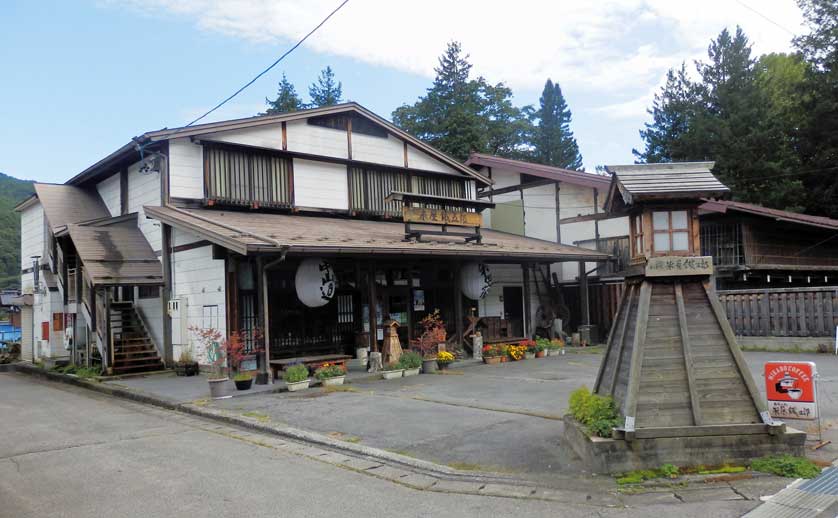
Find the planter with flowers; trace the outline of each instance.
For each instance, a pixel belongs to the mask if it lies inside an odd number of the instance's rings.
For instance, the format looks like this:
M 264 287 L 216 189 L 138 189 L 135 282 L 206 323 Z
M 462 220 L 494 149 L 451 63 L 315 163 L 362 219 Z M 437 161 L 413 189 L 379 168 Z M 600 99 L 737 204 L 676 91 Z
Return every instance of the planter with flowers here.
M 291 392 L 302 390 L 309 388 L 310 383 L 309 374 L 309 370 L 307 366 L 301 363 L 297 363 L 287 367 L 283 372 L 283 378 L 286 384 L 288 391 Z
M 534 359 L 536 354 L 537 346 L 535 340 L 525 340 L 521 342 L 520 341 L 519 345 L 525 347 L 525 353 L 524 355 L 525 359 Z
M 552 356 L 556 355 L 561 355 L 565 354 L 565 342 L 561 339 L 555 338 L 550 341 L 549 354 Z
M 248 351 L 244 332 L 234 332 L 223 342 L 222 346 L 225 352 L 227 358 L 228 366 L 234 368 L 236 373 L 233 379 L 236 386 L 237 390 L 248 390 L 252 387 L 253 379 L 252 373 L 243 370 L 242 365 L 245 360 L 252 358 L 254 354 L 259 354 L 262 350 L 260 346 L 261 340 L 261 332 L 258 328 L 254 328 L 251 332 L 251 347 Z
M 482 352 L 482 356 L 484 363 L 489 364 L 497 364 L 501 362 L 503 352 L 500 345 L 496 344 L 488 344 L 483 347 Z
M 386 365 L 384 370 L 380 371 L 380 373 L 383 379 L 388 380 L 403 377 L 404 369 L 402 368 L 400 363 L 396 362 L 397 363 L 390 363 Z
M 327 362 L 323 364 L 315 370 L 314 377 L 320 381 L 323 386 L 328 386 L 341 385 L 344 383 L 346 371 L 341 365 Z
M 437 367 L 437 355 L 440 350 L 440 345 L 444 345 L 446 341 L 447 335 L 444 322 L 441 317 L 438 308 L 424 317 L 420 322 L 422 328 L 422 332 L 419 337 L 411 343 L 412 347 L 419 351 L 422 357 L 422 372 L 427 373 L 436 371 Z
M 455 361 L 455 356 L 451 353 L 447 351 L 439 351 L 436 358 L 438 366 L 440 370 L 447 370 L 449 365 Z
M 507 345 L 507 356 L 510 360 L 515 361 L 519 361 L 524 359 L 526 351 L 526 346 L 518 344 Z
M 406 377 L 418 375 L 423 361 L 422 357 L 420 354 L 413 351 L 407 351 L 402 354 L 399 363 L 404 370 L 404 377 Z
M 535 348 L 536 352 L 535 357 L 538 358 L 543 358 L 547 356 L 551 343 L 549 339 L 545 338 L 537 338 L 535 342 L 536 346 Z
M 213 399 L 218 399 L 231 397 L 227 392 L 227 386 L 229 378 L 224 371 L 226 359 L 221 342 L 222 336 L 220 332 L 213 328 L 202 328 L 195 326 L 190 326 L 189 329 L 199 344 L 212 368 L 212 372 L 208 376 L 210 395 Z

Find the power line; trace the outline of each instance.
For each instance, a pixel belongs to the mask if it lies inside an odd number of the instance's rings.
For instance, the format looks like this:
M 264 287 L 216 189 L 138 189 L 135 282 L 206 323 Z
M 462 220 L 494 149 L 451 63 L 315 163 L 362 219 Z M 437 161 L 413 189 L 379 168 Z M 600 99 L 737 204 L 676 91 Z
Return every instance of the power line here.
M 226 98 L 211 109 L 202 115 L 190 122 L 178 131 L 182 130 L 196 123 L 215 111 L 231 100 L 276 66 L 286 57 L 303 43 L 322 26 L 335 14 L 348 3 L 349 0 L 344 0 L 332 11 L 316 26 L 294 45 L 283 54 L 269 66 L 244 85 L 231 95 Z
M 765 15 L 753 8 L 746 4 L 741 0 L 736 0 L 739 4 L 762 18 L 770 23 L 794 36 L 797 36 L 793 31 L 789 29 Z

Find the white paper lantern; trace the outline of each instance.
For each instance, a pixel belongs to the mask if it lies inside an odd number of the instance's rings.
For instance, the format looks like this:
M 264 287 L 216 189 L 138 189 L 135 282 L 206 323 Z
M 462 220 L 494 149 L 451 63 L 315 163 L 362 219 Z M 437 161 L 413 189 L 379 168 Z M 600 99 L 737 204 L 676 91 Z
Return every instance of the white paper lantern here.
M 314 308 L 326 305 L 334 295 L 336 287 L 334 272 L 330 264 L 321 258 L 309 258 L 302 261 L 298 267 L 295 277 L 295 285 L 298 298 L 305 306 Z
M 461 289 L 463 294 L 470 299 L 477 300 L 484 299 L 493 283 L 492 275 L 488 265 L 481 263 L 467 263 L 462 267 L 461 274 Z

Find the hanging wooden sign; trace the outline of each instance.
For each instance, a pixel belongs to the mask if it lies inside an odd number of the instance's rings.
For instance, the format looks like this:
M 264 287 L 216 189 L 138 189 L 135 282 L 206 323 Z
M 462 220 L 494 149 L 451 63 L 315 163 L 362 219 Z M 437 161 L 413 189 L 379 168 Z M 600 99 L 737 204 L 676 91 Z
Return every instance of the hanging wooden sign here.
M 426 224 L 477 227 L 482 226 L 482 214 L 474 212 L 452 211 L 441 209 L 436 209 L 417 207 L 403 207 L 403 218 L 406 223 L 422 223 Z
M 688 257 L 676 256 L 661 256 L 648 258 L 645 269 L 645 275 L 649 277 L 677 276 L 700 275 L 713 275 L 713 262 L 711 256 Z

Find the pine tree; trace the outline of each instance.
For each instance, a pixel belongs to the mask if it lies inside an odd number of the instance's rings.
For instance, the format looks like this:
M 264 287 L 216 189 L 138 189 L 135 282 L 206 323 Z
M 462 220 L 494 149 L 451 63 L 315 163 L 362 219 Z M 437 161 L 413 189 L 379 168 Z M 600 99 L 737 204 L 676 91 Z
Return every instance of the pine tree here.
M 316 82 L 311 84 L 309 88 L 309 93 L 311 100 L 310 107 L 318 107 L 335 105 L 342 102 L 342 82 L 335 82 L 334 74 L 330 66 L 322 70 Z
M 278 85 L 277 96 L 275 100 L 265 99 L 269 109 L 259 115 L 272 115 L 296 111 L 304 108 L 304 104 L 298 95 L 293 84 L 288 81 L 284 72 Z
M 563 95 L 559 84 L 547 79 L 540 100 L 539 108 L 533 114 L 538 123 L 533 129 L 532 145 L 534 146 L 532 157 L 536 162 L 571 169 L 583 170 L 582 159 L 576 140 L 570 128 L 572 115 Z

